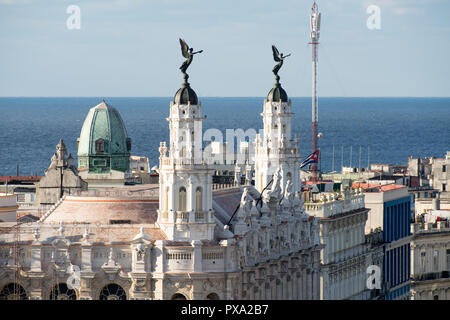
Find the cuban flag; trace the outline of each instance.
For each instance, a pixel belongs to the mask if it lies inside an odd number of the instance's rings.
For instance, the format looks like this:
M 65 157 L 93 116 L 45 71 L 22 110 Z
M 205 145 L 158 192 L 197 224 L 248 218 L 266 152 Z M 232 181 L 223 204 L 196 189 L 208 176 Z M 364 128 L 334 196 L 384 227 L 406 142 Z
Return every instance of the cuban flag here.
M 319 155 L 319 150 L 316 150 L 316 151 L 312 153 L 305 158 L 300 165 L 300 168 L 302 168 L 307 165 L 310 164 L 314 163 L 318 163 Z

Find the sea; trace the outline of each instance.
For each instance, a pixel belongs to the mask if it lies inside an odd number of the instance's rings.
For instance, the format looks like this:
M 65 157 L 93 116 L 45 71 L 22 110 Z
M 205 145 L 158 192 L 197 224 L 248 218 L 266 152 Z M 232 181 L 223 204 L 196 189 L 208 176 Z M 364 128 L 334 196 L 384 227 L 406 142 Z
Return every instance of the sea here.
M 319 141 L 320 151 L 320 167 L 323 172 L 340 171 L 341 166 L 366 167 L 370 164 L 377 163 L 407 165 L 408 157 L 445 157 L 446 152 L 450 150 L 450 98 L 356 98 L 325 97 L 319 99 L 319 131 L 323 135 Z M 104 100 L 118 110 L 124 121 L 129 136 L 132 140 L 132 154 L 149 158 L 151 167 L 158 164 L 158 148 L 161 141 L 169 141 L 168 116 L 171 97 L 132 98 L 128 97 L 109 97 L 19 98 L 0 98 L 0 176 L 9 175 L 16 175 L 18 166 L 20 175 L 43 175 L 45 170 L 49 165 L 59 139 L 63 139 L 69 152 L 76 158 L 77 142 L 83 122 L 90 108 Z M 261 115 L 264 97 L 200 97 L 205 118 L 202 129 L 216 128 L 226 136 L 226 129 L 254 129 L 258 131 L 263 128 Z M 301 155 L 306 156 L 311 153 L 311 98 L 291 98 L 293 111 L 292 126 L 293 134 L 299 134 Z

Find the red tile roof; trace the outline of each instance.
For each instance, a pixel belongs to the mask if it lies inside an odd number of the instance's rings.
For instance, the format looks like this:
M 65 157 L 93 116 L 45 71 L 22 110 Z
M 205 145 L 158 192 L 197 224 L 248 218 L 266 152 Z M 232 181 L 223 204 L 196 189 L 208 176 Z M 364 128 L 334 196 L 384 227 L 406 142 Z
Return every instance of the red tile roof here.
M 406 188 L 406 186 L 402 185 L 396 185 L 392 184 L 384 185 L 377 184 L 359 183 L 353 183 L 352 186 L 353 189 L 356 189 L 361 187 L 364 190 L 375 188 L 377 188 L 382 192 L 394 190 L 404 188 Z
M 309 185 L 320 184 L 333 183 L 333 181 L 331 180 L 322 180 L 320 181 L 306 181 L 301 183 L 304 185 Z
M 9 184 L 12 181 L 29 181 L 38 182 L 43 177 L 41 176 L 0 176 L 0 182 L 4 182 L 8 181 Z

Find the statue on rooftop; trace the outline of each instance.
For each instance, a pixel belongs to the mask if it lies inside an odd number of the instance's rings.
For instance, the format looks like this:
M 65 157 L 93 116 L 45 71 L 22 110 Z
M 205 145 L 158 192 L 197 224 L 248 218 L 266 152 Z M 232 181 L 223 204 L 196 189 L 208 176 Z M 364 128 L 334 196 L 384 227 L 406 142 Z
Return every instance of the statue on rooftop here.
M 184 78 L 186 82 L 188 78 L 189 77 L 186 72 L 186 71 L 192 62 L 194 54 L 201 53 L 204 51 L 202 50 L 198 50 L 200 51 L 193 52 L 193 48 L 190 48 L 184 40 L 180 38 L 179 40 L 180 42 L 182 55 L 187 59 L 181 66 L 180 68 L 179 68 L 184 75 Z
M 282 66 L 285 58 L 289 57 L 291 54 L 284 56 L 283 53 L 280 54 L 277 48 L 273 45 L 272 44 L 273 57 L 276 62 L 278 62 L 272 70 L 278 82 L 279 79 L 278 72 Z

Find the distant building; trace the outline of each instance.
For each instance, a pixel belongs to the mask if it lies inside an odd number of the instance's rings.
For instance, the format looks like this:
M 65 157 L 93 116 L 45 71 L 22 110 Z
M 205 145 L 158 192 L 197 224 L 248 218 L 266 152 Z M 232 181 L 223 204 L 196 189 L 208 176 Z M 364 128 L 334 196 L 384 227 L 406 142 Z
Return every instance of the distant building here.
M 238 151 L 228 149 L 228 142 L 222 142 L 214 141 L 205 147 L 205 153 L 208 155 L 206 160 L 210 167 L 214 168 L 216 176 L 229 176 L 233 177 L 237 167 L 242 175 L 245 173 L 246 167 L 249 164 L 252 172 L 254 170 L 253 159 L 250 157 L 253 156 L 251 148 L 253 145 L 246 141 L 240 141 Z
M 383 239 L 385 243 L 384 252 L 383 282 L 387 284 L 385 295 L 385 300 L 409 299 L 410 283 L 410 243 L 411 199 L 406 186 L 398 185 L 381 185 L 361 184 L 355 183 L 352 188 L 360 188 L 364 189 L 365 201 L 365 206 L 370 209 L 365 229 L 366 234 L 371 234 L 374 230 L 381 229 L 383 232 Z
M 437 219 L 437 216 L 432 217 L 429 213 L 425 214 L 424 219 L 415 223 L 411 227 L 413 234 L 411 242 L 411 292 L 413 300 L 450 300 L 450 279 L 449 275 L 450 269 L 450 210 L 445 217 Z M 428 216 L 433 220 L 429 221 Z
M 132 156 L 134 155 L 130 156 L 130 168 L 132 176 L 132 180 L 134 183 L 143 184 L 147 184 L 151 183 L 150 164 L 149 160 L 147 157 L 139 156 Z
M 331 299 L 336 300 L 350 299 L 355 300 L 368 300 L 375 297 L 366 285 L 368 267 L 375 264 L 382 268 L 383 251 L 377 247 L 372 248 L 366 239 L 364 230 L 369 210 L 365 205 L 362 190 L 352 190 L 350 182 L 346 179 L 339 190 L 330 190 L 330 192 L 320 192 L 315 184 L 309 184 L 313 189 L 304 193 L 305 199 L 305 209 L 307 213 L 320 219 L 320 240 L 322 245 L 321 256 L 322 271 L 321 278 L 321 300 L 327 300 Z
M 432 173 L 431 184 L 433 188 L 441 192 L 450 191 L 450 151 L 448 151 L 444 159 L 433 159 L 432 166 Z
M 418 186 L 431 186 L 435 189 L 442 192 L 450 191 L 449 189 L 450 183 L 450 152 L 449 150 L 444 158 L 435 158 L 433 157 L 417 158 L 410 157 L 408 160 L 408 172 L 410 176 L 416 177 Z
M 415 218 L 434 210 L 446 210 L 450 212 L 450 192 L 439 192 L 433 189 L 426 191 L 418 192 L 415 198 Z
M 18 212 L 25 212 L 34 211 L 35 202 L 36 196 L 36 187 L 35 183 L 39 182 L 42 177 L 40 176 L 0 176 L 0 192 L 7 193 L 12 193 L 17 195 L 17 204 L 19 207 Z
M 10 194 L 0 193 L 0 222 L 15 222 L 16 220 L 16 215 L 18 207 L 17 202 L 17 195 L 13 194 Z
M 78 175 L 78 171 L 74 164 L 74 160 L 70 153 L 67 155 L 66 147 L 62 139 L 61 139 L 57 145 L 55 154 L 52 156 L 50 166 L 45 170 L 45 174 L 36 185 L 36 205 L 42 210 L 46 210 L 55 204 L 65 195 L 70 195 L 77 191 L 87 190 L 87 183 Z
M 370 184 L 374 184 L 389 185 L 389 184 L 402 185 L 408 186 L 409 184 L 409 177 L 407 176 L 402 175 L 388 174 L 381 173 L 367 179 L 366 178 L 366 182 Z

